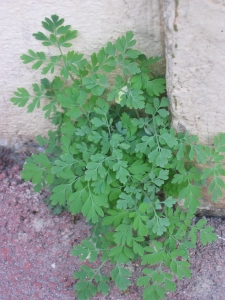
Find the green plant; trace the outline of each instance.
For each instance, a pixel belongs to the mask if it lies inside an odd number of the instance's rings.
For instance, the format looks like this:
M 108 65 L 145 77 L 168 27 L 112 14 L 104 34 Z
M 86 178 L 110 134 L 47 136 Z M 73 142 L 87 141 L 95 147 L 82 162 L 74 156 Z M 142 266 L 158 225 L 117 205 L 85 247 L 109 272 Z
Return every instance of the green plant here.
M 50 34 L 37 33 L 33 35 L 45 46 L 53 46 L 59 49 L 59 55 L 47 57 L 44 52 L 29 51 L 21 57 L 24 63 L 32 63 L 32 70 L 42 68 L 42 74 L 54 73 L 55 68 L 60 76 L 55 76 L 53 80 L 45 78 L 41 80 L 41 85 L 33 84 L 34 93 L 32 95 L 24 88 L 19 87 L 11 101 L 22 108 L 29 102 L 28 112 L 40 107 L 41 98 L 46 100 L 42 110 L 56 127 L 56 131 L 49 131 L 49 138 L 37 137 L 37 142 L 45 148 L 45 153 L 35 154 L 28 158 L 21 175 L 24 180 L 32 182 L 37 192 L 48 185 L 51 192 L 49 203 L 59 213 L 62 207 L 74 214 L 82 213 L 92 227 L 90 236 L 72 250 L 73 255 L 92 262 L 101 260 L 99 267 L 94 269 L 84 265 L 74 275 L 77 280 L 75 288 L 78 299 L 89 299 L 98 292 L 108 294 L 110 277 L 121 290 L 126 290 L 131 283 L 129 279 L 131 274 L 125 265 L 131 261 L 140 259 L 144 274 L 137 280 L 137 286 L 144 286 L 143 299 L 164 299 L 166 291 L 175 291 L 174 275 L 180 279 L 191 276 L 188 248 L 195 247 L 198 233 L 203 246 L 217 239 L 212 227 L 206 227 L 206 220 L 201 220 L 195 225 L 192 220 L 200 204 L 201 186 L 206 184 L 206 178 L 210 179 L 209 190 L 215 202 L 222 194 L 221 190 L 225 185 L 219 175 L 225 175 L 222 165 L 225 149 L 225 134 L 219 134 L 214 140 L 214 148 L 198 144 L 198 138 L 186 132 L 176 134 L 170 125 L 169 102 L 165 94 L 165 78 L 153 76 L 152 66 L 160 58 L 148 58 L 132 47 L 136 44 L 132 32 L 128 32 L 114 43 L 110 42 L 97 53 L 93 53 L 89 62 L 83 55 L 73 51 L 63 54 L 62 49 L 73 45 L 69 42 L 77 36 L 77 31 L 63 25 L 64 21 L 54 14 L 50 19 L 46 18 L 42 25 Z M 106 261 L 113 265 L 110 276 L 101 271 Z M 177 204 L 184 198 L 183 209 Z

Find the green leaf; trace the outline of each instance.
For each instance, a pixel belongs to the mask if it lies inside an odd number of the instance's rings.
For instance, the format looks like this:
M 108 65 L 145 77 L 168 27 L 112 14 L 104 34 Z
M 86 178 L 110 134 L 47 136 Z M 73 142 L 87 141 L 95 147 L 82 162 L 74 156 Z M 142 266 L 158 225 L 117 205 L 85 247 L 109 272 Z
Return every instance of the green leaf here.
M 214 173 L 213 169 L 209 168 L 205 168 L 203 171 L 202 176 L 201 174 L 201 179 L 205 179 L 209 177 L 211 177 L 215 174 Z
M 161 236 L 167 229 L 167 228 L 170 224 L 169 219 L 167 218 L 158 218 L 156 219 L 157 221 L 155 225 L 154 224 L 152 231 L 153 229 L 153 232 L 157 234 L 159 236 Z
M 148 229 L 146 225 L 145 225 L 143 221 L 143 217 L 141 217 L 138 213 L 134 219 L 133 226 L 133 228 L 136 230 L 138 234 L 138 236 L 147 236 L 148 234 Z
M 164 297 L 166 292 L 164 288 L 162 286 L 158 285 L 156 285 L 155 288 L 157 294 L 162 300 Z
M 25 54 L 22 55 L 21 58 L 24 64 L 27 64 L 31 62 L 36 61 L 32 66 L 32 69 L 36 70 L 47 60 L 44 52 L 36 52 L 36 53 L 32 50 L 28 50 L 29 55 Z
M 133 193 L 128 194 L 124 193 L 121 193 L 119 196 L 119 201 L 118 199 L 116 207 L 119 209 L 124 209 L 126 210 L 127 208 L 131 208 L 133 207 L 135 202 Z
M 126 52 L 126 56 L 128 56 L 130 58 L 136 58 L 142 53 L 140 51 L 131 49 L 128 49 Z
M 178 160 L 180 160 L 184 158 L 186 148 L 184 144 L 182 143 L 180 143 L 176 149 L 178 149 L 177 155 L 176 155 Z
M 144 249 L 141 244 L 138 244 L 134 239 L 133 241 L 133 251 L 134 253 L 139 255 L 141 258 L 144 254 Z
M 225 133 L 220 133 L 219 135 L 214 137 L 214 142 L 215 150 L 218 152 L 225 152 Z
M 176 288 L 176 284 L 173 282 L 169 280 L 165 279 L 165 283 L 164 284 L 167 291 L 170 291 L 175 292 Z
M 161 107 L 169 107 L 169 99 L 164 97 L 161 99 L 160 106 Z
M 145 290 L 144 288 L 143 295 L 143 299 L 145 300 L 150 299 L 159 300 L 156 298 L 157 296 L 155 292 L 155 286 L 153 285 L 148 286 Z
M 126 43 L 129 48 L 134 46 L 136 44 L 136 40 L 133 39 L 134 35 L 135 34 L 131 31 L 127 31 L 129 32 L 126 32 L 125 39 L 126 37 Z
M 69 30 L 71 26 L 69 25 L 65 26 L 60 26 L 57 30 L 57 34 L 66 34 L 68 30 Z
M 119 245 L 115 247 L 110 249 L 109 256 L 115 256 L 120 254 L 123 249 L 123 246 L 121 245 Z
M 215 229 L 211 226 L 207 226 L 209 227 L 205 227 L 205 228 L 200 230 L 200 239 L 202 244 L 205 245 L 208 243 L 212 243 L 212 242 L 217 240 L 217 236 L 216 234 L 212 232 Z
M 156 165 L 162 167 L 162 168 L 167 164 L 169 160 L 167 159 L 171 158 L 172 155 L 170 150 L 166 149 L 161 149 L 160 153 L 158 150 L 159 149 L 156 149 L 148 155 L 149 161 L 151 162 L 155 162 Z
M 99 251 L 92 242 L 88 239 L 84 240 L 83 240 L 81 245 L 77 245 L 71 250 L 71 254 L 74 256 L 79 256 L 80 260 L 82 261 L 87 259 L 91 262 L 97 261 L 96 260 L 98 256 L 99 252 Z
M 144 175 L 145 173 L 150 171 L 150 166 L 146 163 L 145 163 L 141 160 L 136 160 L 128 169 L 131 174 L 136 175 Z
M 191 213 L 195 213 L 197 209 L 200 205 L 199 199 L 201 198 L 201 189 L 197 186 L 191 185 L 191 184 L 181 190 L 179 195 L 179 199 L 185 199 L 184 206 L 184 208 L 189 208 L 189 209 Z
M 149 96 L 158 96 L 163 93 L 164 93 L 166 87 L 165 86 L 166 81 L 165 80 L 164 78 L 157 78 L 159 79 L 155 79 L 151 81 L 148 81 L 147 84 L 146 89 Z
M 163 118 L 167 118 L 165 117 L 169 116 L 169 112 L 167 110 L 163 109 L 159 109 L 158 112 L 158 114 Z
M 9 100 L 15 105 L 18 105 L 18 107 L 24 107 L 27 103 L 29 100 L 31 96 L 28 91 L 24 88 L 18 88 L 16 92 L 14 92 L 14 95 L 17 97 L 13 97 Z
M 97 223 L 99 219 L 99 216 L 102 217 L 104 216 L 103 207 L 108 207 L 107 195 L 98 195 L 90 194 L 89 198 L 88 198 L 83 206 L 81 211 L 87 219 L 87 220 L 91 220 L 93 223 Z
M 58 185 L 53 188 L 53 193 L 50 198 L 51 201 L 53 205 L 55 205 L 59 203 L 61 205 L 65 205 L 69 199 L 70 195 L 71 197 L 72 191 L 71 184 L 60 184 L 62 185 Z
M 105 122 L 96 117 L 91 120 L 91 121 L 93 125 L 97 127 L 101 127 L 101 126 L 105 125 Z
M 198 228 L 192 227 L 189 233 L 189 237 L 191 238 L 191 242 L 195 245 L 197 240 L 197 229 Z
M 135 62 L 131 62 L 130 60 L 124 60 L 124 63 L 122 69 L 123 67 L 123 71 L 126 76 L 134 75 L 138 73 L 140 73 L 141 70 L 140 69 L 138 66 L 139 65 Z
M 127 289 L 127 287 L 131 285 L 131 283 L 129 279 L 126 278 L 132 275 L 131 274 L 129 270 L 119 266 L 117 266 L 110 272 L 110 276 L 111 275 L 113 280 L 115 281 L 115 285 L 121 290 L 123 290 L 123 291 Z
M 105 281 L 100 281 L 97 288 L 98 292 L 100 292 L 104 295 L 107 295 L 110 289 L 109 285 L 104 282 Z
M 170 268 L 173 273 L 177 275 L 177 276 L 181 281 L 183 278 L 184 277 L 191 278 L 191 274 L 190 265 L 187 261 L 180 261 L 172 260 L 170 264 Z
M 176 145 L 177 145 L 177 140 L 174 136 L 174 134 L 165 133 L 161 135 L 160 136 L 159 142 L 160 141 L 161 143 L 162 139 L 163 139 L 168 146 L 172 148 Z
M 163 202 L 166 206 L 170 208 L 174 206 L 173 205 L 178 201 L 175 199 L 174 200 L 171 196 L 169 197 Z
M 21 177 L 26 181 L 32 180 L 33 185 L 34 184 L 38 184 L 42 182 L 43 170 L 43 169 L 36 165 L 31 163 L 26 163 L 24 167 L 23 171 L 21 171 Z
M 206 225 L 207 221 L 208 220 L 202 219 L 198 221 L 196 225 L 197 228 L 200 229 L 201 229 Z
M 68 111 L 67 111 L 66 115 L 72 118 L 72 119 L 76 119 L 80 117 L 83 113 L 83 112 L 80 108 L 74 107 L 74 108 Z
M 129 245 L 132 239 L 132 229 L 131 225 L 121 224 L 116 229 L 116 233 L 114 233 L 114 239 L 117 244 L 120 244 L 125 245 L 125 244 Z
M 164 252 L 159 252 L 157 253 L 158 252 L 144 255 L 141 263 L 143 265 L 149 264 L 152 265 L 156 265 L 154 264 L 159 263 L 163 261 L 165 254 Z
M 137 282 L 137 286 L 148 286 L 149 285 L 150 277 L 151 276 L 143 276 L 139 277 Z
M 75 290 L 77 295 L 78 295 L 78 300 L 83 300 L 92 298 L 93 295 L 94 297 L 97 293 L 97 288 L 89 281 L 78 281 L 75 286 Z M 78 271 L 74 273 L 76 275 L 73 277 L 78 278 L 80 277 L 82 273 L 78 273 Z
M 77 30 L 68 30 L 65 35 L 63 35 L 59 38 L 58 42 L 59 46 L 68 48 L 69 47 L 73 46 L 71 45 L 73 44 L 67 42 L 69 41 L 76 38 L 77 36 Z
M 127 164 L 127 162 L 125 161 L 119 161 L 113 165 L 113 171 L 116 171 L 116 177 L 121 183 L 125 184 L 127 182 L 128 178 L 128 176 L 131 174 L 126 170 Z

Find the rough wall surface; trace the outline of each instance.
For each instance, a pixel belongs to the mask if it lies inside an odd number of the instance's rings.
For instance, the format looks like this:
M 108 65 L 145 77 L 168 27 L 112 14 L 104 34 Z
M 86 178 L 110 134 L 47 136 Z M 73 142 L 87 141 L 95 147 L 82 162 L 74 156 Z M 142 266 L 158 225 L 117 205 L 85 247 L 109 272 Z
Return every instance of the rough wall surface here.
M 220 132 L 225 132 L 225 100 L 224 102 L 225 88 L 224 82 L 225 74 L 225 0 L 206 0 L 202 1 L 196 0 L 164 0 L 164 14 L 166 45 L 167 77 L 167 91 L 169 95 L 173 117 L 173 126 L 178 131 L 188 130 L 190 133 L 198 135 L 201 142 L 211 145 L 214 135 Z M 201 205 L 200 214 L 209 215 L 225 216 L 225 196 L 217 203 L 213 203 L 205 188 Z
M 173 125 L 178 131 L 186 129 L 192 133 L 197 134 L 202 142 L 209 143 L 214 135 L 219 132 L 225 132 L 225 104 L 224 100 L 225 90 L 224 80 L 225 76 L 225 0 L 207 0 L 203 1 L 195 0 L 188 1 L 180 0 L 164 0 L 164 9 L 166 40 L 167 78 L 167 89 L 171 102 L 171 107 L 173 115 Z
M 61 1 L 45 0 L 6 0 L 1 1 L 0 17 L 1 23 L 0 29 L 1 44 L 0 59 L 1 63 L 0 76 L 0 84 L 1 88 L 0 101 L 0 145 L 2 145 L 19 148 L 26 142 L 32 142 L 37 134 L 45 135 L 50 127 L 49 122 L 44 119 L 41 111 L 35 111 L 35 113 L 27 114 L 25 108 L 14 107 L 9 101 L 12 96 L 14 91 L 19 87 L 24 87 L 30 89 L 32 83 L 39 82 L 40 78 L 38 71 L 31 71 L 29 65 L 23 65 L 19 58 L 21 54 L 26 53 L 28 49 L 33 49 L 37 51 L 42 51 L 44 47 L 36 40 L 32 37 L 32 33 L 42 30 L 41 21 L 53 14 L 56 14 L 64 18 L 66 23 L 72 25 L 72 28 L 78 30 L 78 37 L 75 41 L 74 50 L 88 55 L 99 49 L 110 40 L 113 41 L 119 36 L 130 30 L 134 31 L 137 42 L 137 48 L 141 50 L 149 56 L 154 56 L 163 55 L 164 50 L 164 41 L 161 8 L 161 0 L 142 0 L 138 1 L 132 0 L 98 0 L 94 1 L 90 0 L 65 0 Z

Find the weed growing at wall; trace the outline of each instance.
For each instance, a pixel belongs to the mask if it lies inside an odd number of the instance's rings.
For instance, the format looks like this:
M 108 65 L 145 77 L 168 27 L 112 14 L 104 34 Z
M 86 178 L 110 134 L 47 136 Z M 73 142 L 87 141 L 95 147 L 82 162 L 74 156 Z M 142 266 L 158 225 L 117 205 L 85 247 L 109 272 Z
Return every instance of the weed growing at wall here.
M 192 220 L 200 204 L 201 188 L 209 177 L 209 188 L 213 201 L 217 201 L 225 185 L 220 176 L 225 174 L 222 165 L 225 149 L 225 134 L 220 134 L 214 138 L 214 149 L 198 144 L 198 138 L 187 133 L 175 133 L 170 126 L 169 102 L 165 95 L 165 78 L 155 77 L 151 68 L 159 58 L 148 58 L 139 51 L 133 49 L 135 42 L 133 32 L 128 32 L 114 43 L 110 42 L 87 60 L 83 55 L 72 50 L 66 53 L 64 49 L 72 46 L 71 41 L 77 37 L 77 31 L 64 24 L 64 20 L 55 15 L 41 23 L 48 33 L 38 32 L 33 36 L 45 46 L 58 48 L 59 55 L 49 56 L 43 52 L 29 51 L 21 57 L 25 64 L 32 63 L 32 70 L 41 69 L 43 75 L 57 73 L 53 80 L 43 78 L 40 84 L 33 84 L 32 95 L 24 88 L 19 87 L 11 101 L 16 105 L 23 108 L 26 104 L 29 113 L 41 107 L 45 115 L 56 127 L 56 131 L 49 131 L 49 138 L 37 137 L 37 142 L 45 148 L 45 153 L 35 154 L 28 158 L 21 174 L 23 179 L 34 183 L 34 190 L 38 192 L 48 186 L 51 192 L 49 203 L 56 213 L 63 209 L 68 209 L 73 215 L 82 213 L 92 227 L 91 235 L 72 250 L 72 254 L 90 262 L 100 259 L 102 263 L 95 269 L 84 265 L 74 275 L 77 280 L 75 288 L 78 299 L 91 299 L 98 291 L 106 295 L 109 290 L 108 282 L 112 279 L 121 290 L 126 290 L 131 283 L 130 279 L 132 275 L 126 266 L 129 262 L 140 259 L 144 275 L 138 278 L 137 285 L 143 287 L 143 299 L 164 299 L 167 291 L 175 291 L 174 275 L 180 279 L 191 276 L 188 248 L 195 247 L 198 234 L 203 245 L 217 240 L 212 227 L 206 227 L 206 220 L 201 220 L 195 225 Z M 113 266 L 110 274 L 104 274 L 104 264 L 110 262 Z M 179 204 L 179 200 L 184 200 L 184 207 L 181 211 Z M 205 169 L 196 167 L 204 164 L 208 165 Z

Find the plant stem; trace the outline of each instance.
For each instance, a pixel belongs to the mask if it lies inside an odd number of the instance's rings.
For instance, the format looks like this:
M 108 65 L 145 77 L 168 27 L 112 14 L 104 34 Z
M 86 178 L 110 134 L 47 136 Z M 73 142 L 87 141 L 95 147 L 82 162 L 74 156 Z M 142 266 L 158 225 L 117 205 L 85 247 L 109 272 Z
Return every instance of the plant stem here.
M 65 66 L 67 69 L 67 64 L 66 66 L 65 62 L 63 58 L 63 54 L 60 46 L 58 43 L 58 48 L 62 56 L 62 59 Z M 69 75 L 73 82 L 74 80 L 75 82 L 75 79 L 71 74 L 69 71 Z

